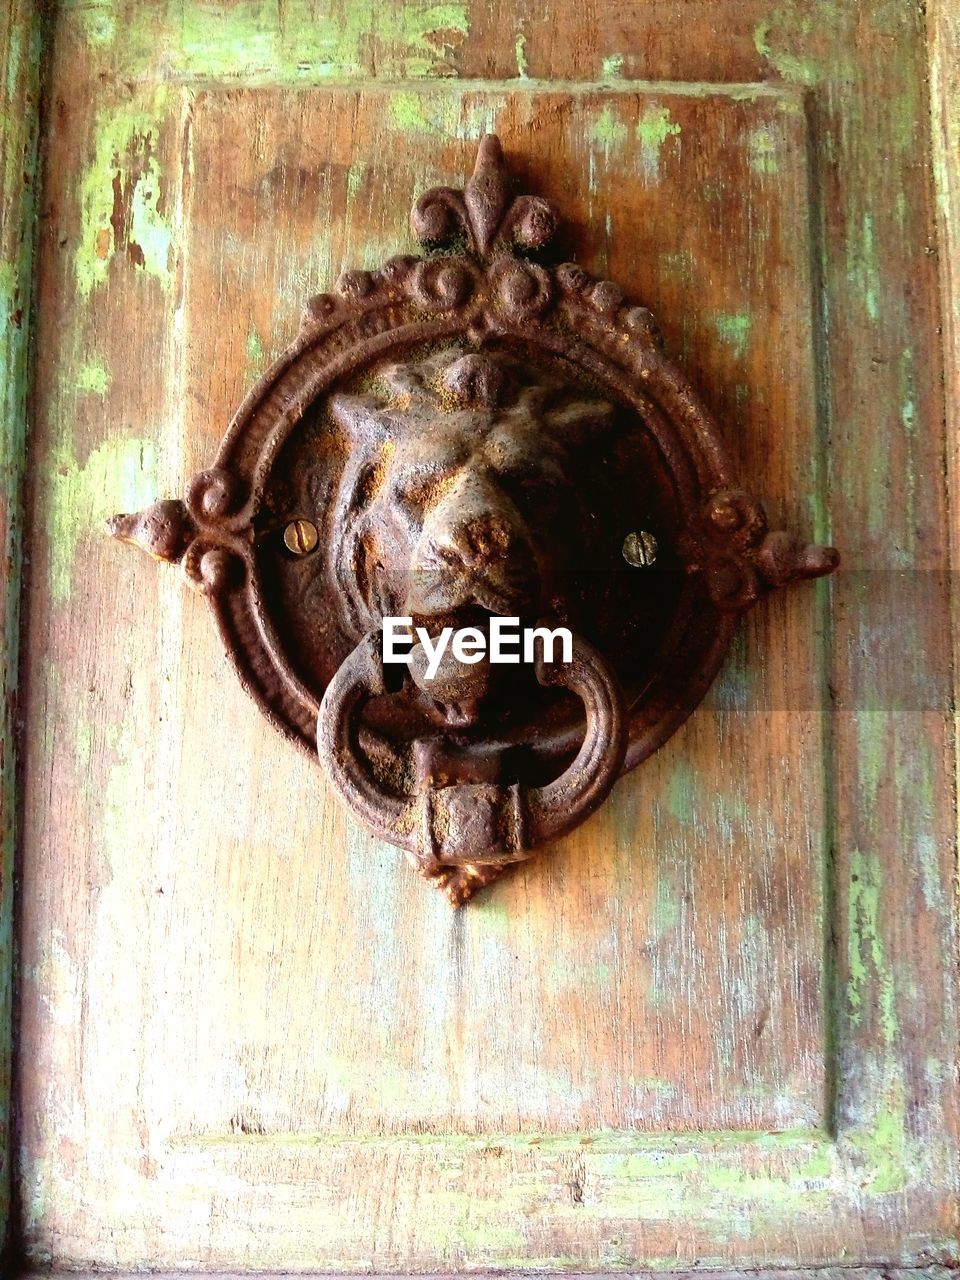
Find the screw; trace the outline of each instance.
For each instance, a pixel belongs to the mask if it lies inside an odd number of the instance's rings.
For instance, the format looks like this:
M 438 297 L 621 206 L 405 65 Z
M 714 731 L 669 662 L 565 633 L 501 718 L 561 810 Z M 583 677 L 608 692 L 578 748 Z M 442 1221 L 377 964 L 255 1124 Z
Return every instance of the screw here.
M 628 534 L 623 543 L 622 554 L 627 563 L 635 567 L 648 567 L 655 562 L 658 551 L 658 544 L 655 536 L 646 530 Z
M 308 520 L 300 518 L 289 523 L 284 532 L 284 542 L 287 548 L 293 553 L 300 556 L 308 554 L 314 550 L 318 543 L 318 532 L 316 526 Z

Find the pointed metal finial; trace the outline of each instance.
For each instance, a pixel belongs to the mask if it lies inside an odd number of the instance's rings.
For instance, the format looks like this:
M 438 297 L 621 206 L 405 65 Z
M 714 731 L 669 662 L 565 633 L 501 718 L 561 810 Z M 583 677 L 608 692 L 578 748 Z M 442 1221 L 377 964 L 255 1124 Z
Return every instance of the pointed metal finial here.
M 124 513 L 113 516 L 106 521 L 107 530 L 116 539 L 136 545 L 156 559 L 172 563 L 178 563 L 196 533 L 196 529 L 182 501 L 168 499 L 159 501 L 142 511 L 129 514 Z
M 497 240 L 509 241 L 526 249 L 540 248 L 553 237 L 559 222 L 558 212 L 550 202 L 540 197 L 524 194 L 510 201 L 511 183 L 500 140 L 496 134 L 485 134 L 480 140 L 473 174 L 467 181 L 462 191 L 447 187 L 434 187 L 418 199 L 411 213 L 411 228 L 420 241 L 428 245 L 442 245 L 465 238 L 475 253 L 484 258 L 489 256 Z
M 502 220 L 510 190 L 510 182 L 499 138 L 493 134 L 486 134 L 481 138 L 473 174 L 466 184 L 464 190 L 464 198 L 474 241 L 479 252 L 484 255 L 488 253 Z

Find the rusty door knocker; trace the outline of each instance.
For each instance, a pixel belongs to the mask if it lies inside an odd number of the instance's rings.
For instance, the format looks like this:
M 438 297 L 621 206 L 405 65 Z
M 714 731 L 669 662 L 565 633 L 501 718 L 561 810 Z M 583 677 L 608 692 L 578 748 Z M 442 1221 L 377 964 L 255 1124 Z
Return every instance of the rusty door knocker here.
M 833 571 L 838 554 L 770 529 L 760 503 L 737 485 L 715 424 L 665 356 L 651 313 L 572 263 L 550 266 L 539 259 L 559 223 L 554 206 L 537 196 L 512 198 L 500 142 L 487 135 L 465 189 L 435 188 L 415 202 L 411 227 L 429 252 L 342 275 L 335 292 L 308 301 L 298 338 L 251 390 L 226 432 L 213 468 L 193 477 L 182 500 L 110 520 L 110 532 L 182 567 L 209 602 L 239 676 L 274 726 L 318 755 L 352 811 L 371 831 L 405 850 L 414 866 L 458 905 L 504 869 L 582 822 L 604 799 L 618 777 L 657 750 L 698 704 L 719 667 L 738 619 L 768 589 Z M 447 650 L 430 670 L 425 651 L 444 627 L 474 628 L 482 639 L 504 618 L 570 630 L 569 662 L 536 641 L 532 661 L 495 665 L 482 655 L 461 661 Z M 404 618 L 422 635 L 405 667 L 384 663 L 383 619 Z

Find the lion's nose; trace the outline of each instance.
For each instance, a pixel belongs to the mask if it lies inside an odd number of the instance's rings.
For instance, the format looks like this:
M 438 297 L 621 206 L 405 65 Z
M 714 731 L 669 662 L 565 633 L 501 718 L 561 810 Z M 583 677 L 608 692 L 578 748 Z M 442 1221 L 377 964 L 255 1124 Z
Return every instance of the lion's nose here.
M 426 520 L 413 560 L 406 610 L 412 614 L 448 612 L 475 603 L 492 613 L 512 614 L 532 607 L 539 593 L 539 573 L 526 523 L 508 497 L 490 477 L 469 470 L 462 474 Z
M 515 541 L 515 532 L 507 520 L 491 512 L 484 512 L 469 517 L 454 520 L 438 532 L 437 545 L 441 551 L 460 560 L 467 567 L 480 569 L 495 563 L 509 554 L 511 543 Z

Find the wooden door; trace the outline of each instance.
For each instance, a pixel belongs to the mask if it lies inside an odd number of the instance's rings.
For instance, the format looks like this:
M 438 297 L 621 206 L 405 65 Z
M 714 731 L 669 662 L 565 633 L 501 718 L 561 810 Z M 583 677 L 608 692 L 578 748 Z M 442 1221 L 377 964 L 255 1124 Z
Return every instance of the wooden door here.
M 956 191 L 948 151 L 930 146 L 928 69 L 937 111 L 948 98 L 950 7 L 932 18 L 933 63 L 921 7 L 892 0 L 702 0 L 534 5 L 518 0 L 239 3 L 65 0 L 39 21 L 28 4 L 5 5 L 8 100 L 17 106 L 3 177 L 9 403 L 7 656 L 12 662 L 22 609 L 20 692 L 7 711 L 5 848 L 12 849 L 12 725 L 19 725 L 18 947 L 12 1258 L 70 1268 L 301 1271 L 621 1270 L 949 1264 L 956 1256 L 956 938 L 948 491 L 940 281 L 950 239 L 934 222 Z M 625 778 L 589 823 L 455 913 L 349 817 L 316 764 L 275 735 L 228 670 L 201 600 L 178 577 L 106 539 L 103 518 L 176 492 L 209 460 L 245 390 L 295 335 L 301 303 L 349 270 L 414 250 L 406 217 L 415 196 L 435 183 L 462 185 L 482 133 L 494 128 L 527 188 L 561 205 L 565 256 L 618 283 L 657 314 L 670 352 L 716 415 L 737 465 L 779 519 L 842 549 L 842 573 L 767 602 L 752 615 L 705 704 L 653 759 Z M 43 46 L 36 263 L 29 256 L 31 119 Z M 33 352 L 28 448 L 19 427 L 27 332 Z

